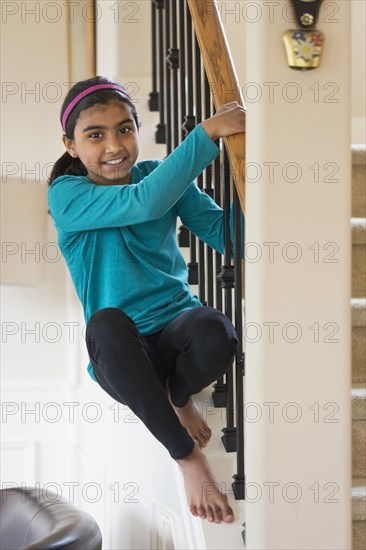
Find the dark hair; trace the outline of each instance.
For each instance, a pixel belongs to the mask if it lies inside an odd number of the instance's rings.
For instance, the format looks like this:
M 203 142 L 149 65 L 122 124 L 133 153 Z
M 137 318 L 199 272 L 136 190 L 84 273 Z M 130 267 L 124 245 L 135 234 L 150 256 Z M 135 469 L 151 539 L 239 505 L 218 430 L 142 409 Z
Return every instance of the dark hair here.
M 71 111 L 66 121 L 65 134 L 68 139 L 73 140 L 75 127 L 81 111 L 89 108 L 97 104 L 106 104 L 117 101 L 127 104 L 130 108 L 138 129 L 140 126 L 140 121 L 134 104 L 128 95 L 122 95 L 119 91 L 111 89 L 103 89 L 95 91 L 81 99 Z M 74 158 L 66 151 L 56 162 L 53 167 L 49 180 L 49 186 L 59 176 L 64 175 L 87 176 L 87 170 L 79 158 Z M 78 82 L 71 88 L 66 97 L 61 108 L 60 120 L 61 122 L 64 113 L 68 106 L 76 96 L 91 86 L 101 84 L 116 84 L 107 78 L 98 76 Z

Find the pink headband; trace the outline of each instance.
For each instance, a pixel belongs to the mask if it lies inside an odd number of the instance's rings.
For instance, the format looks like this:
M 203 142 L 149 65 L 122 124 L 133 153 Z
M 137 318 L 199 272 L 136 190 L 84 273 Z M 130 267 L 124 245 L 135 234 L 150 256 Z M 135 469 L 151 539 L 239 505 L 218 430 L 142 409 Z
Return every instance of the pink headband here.
M 94 85 L 88 88 L 76 96 L 70 103 L 66 109 L 62 117 L 62 126 L 64 131 L 66 131 L 66 123 L 69 115 L 72 110 L 77 104 L 78 102 L 86 96 L 95 91 L 103 89 L 113 89 L 118 91 L 126 95 L 130 98 L 129 93 L 122 87 L 118 85 L 112 84 L 102 84 L 98 85 Z

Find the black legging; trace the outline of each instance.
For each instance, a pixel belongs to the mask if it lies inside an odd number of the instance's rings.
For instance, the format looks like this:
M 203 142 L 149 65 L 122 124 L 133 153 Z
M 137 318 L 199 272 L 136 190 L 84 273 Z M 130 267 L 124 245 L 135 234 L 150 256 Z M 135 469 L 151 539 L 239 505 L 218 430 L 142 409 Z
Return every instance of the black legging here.
M 126 405 L 139 417 L 154 436 L 166 447 L 173 459 L 185 458 L 193 449 L 194 443 L 192 438 L 181 424 L 168 399 L 166 391 L 166 383 L 168 378 L 172 402 L 175 406 L 182 407 L 187 403 L 191 395 L 199 392 L 225 373 L 230 366 L 237 349 L 238 339 L 234 328 L 228 317 L 213 308 L 204 306 L 193 308 L 177 316 L 160 332 L 146 336 L 141 334 L 132 320 L 119 308 L 104 308 L 92 315 L 87 324 L 86 341 L 89 355 L 97 382 L 115 400 Z

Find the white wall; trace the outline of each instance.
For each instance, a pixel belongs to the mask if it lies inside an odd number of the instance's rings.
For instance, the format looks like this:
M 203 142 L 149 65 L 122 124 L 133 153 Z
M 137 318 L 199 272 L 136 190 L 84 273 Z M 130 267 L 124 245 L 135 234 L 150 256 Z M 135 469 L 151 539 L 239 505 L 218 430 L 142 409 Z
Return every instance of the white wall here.
M 2 11 L 1 62 L 2 69 L 1 156 L 2 186 L 11 186 L 13 181 L 21 181 L 25 187 L 29 181 L 39 185 L 45 195 L 47 191 L 45 182 L 51 166 L 63 151 L 59 115 L 62 99 L 67 89 L 68 76 L 66 46 L 66 20 L 64 11 L 42 11 L 41 3 L 23 2 L 8 2 Z M 2 285 L 2 327 L 9 335 L 4 347 L 3 378 L 45 383 L 52 383 L 66 379 L 67 361 L 67 336 L 63 324 L 66 312 L 64 263 L 62 259 L 53 261 L 57 256 L 48 256 L 45 244 L 57 241 L 52 220 L 47 216 L 45 201 L 43 208 L 44 232 L 42 241 L 28 242 L 26 248 L 19 242 L 17 255 L 21 258 L 20 269 L 25 273 L 37 263 L 42 265 L 44 275 L 35 285 Z M 26 220 L 22 209 L 32 210 L 32 197 L 28 194 L 12 214 L 15 223 L 24 224 Z M 33 328 L 37 331 L 34 335 L 26 332 Z M 3 261 L 11 261 L 4 254 Z M 36 194 L 33 200 L 40 200 Z M 54 328 L 47 323 L 55 323 Z M 14 335 L 8 332 L 13 329 Z M 33 249 L 35 253 L 27 252 Z
M 366 2 L 362 0 L 353 0 L 351 4 L 352 6 L 352 25 L 351 29 L 352 45 L 352 138 L 352 143 L 357 144 L 364 144 L 366 140 L 365 106 L 366 88 L 366 45 L 365 32 L 366 10 Z
M 70 451 L 75 432 L 75 424 L 68 421 L 68 407 L 63 404 L 72 400 L 72 386 L 75 381 L 73 352 L 77 351 L 70 335 L 70 321 L 80 321 L 70 317 L 66 266 L 62 258 L 51 253 L 51 248 L 57 239 L 52 220 L 47 214 L 46 194 L 47 188 L 46 180 L 51 166 L 63 151 L 59 114 L 63 98 L 68 88 L 67 43 L 67 21 L 64 3 L 16 2 L 2 2 L 1 35 L 1 66 L 2 88 L 1 125 L 1 168 L 2 208 L 7 211 L 2 220 L 11 218 L 13 229 L 8 226 L 2 233 L 2 239 L 14 244 L 15 255 L 11 258 L 2 253 L 2 261 L 18 260 L 17 276 L 27 284 L 1 284 L 2 358 L 1 380 L 2 394 L 2 488 L 9 482 L 18 485 L 53 484 L 56 491 L 63 489 L 60 494 L 67 496 L 67 483 L 70 479 L 72 457 Z M 19 192 L 18 204 L 10 201 L 16 185 Z M 26 247 L 19 240 L 19 235 L 25 235 Z M 74 334 L 81 339 L 81 324 Z

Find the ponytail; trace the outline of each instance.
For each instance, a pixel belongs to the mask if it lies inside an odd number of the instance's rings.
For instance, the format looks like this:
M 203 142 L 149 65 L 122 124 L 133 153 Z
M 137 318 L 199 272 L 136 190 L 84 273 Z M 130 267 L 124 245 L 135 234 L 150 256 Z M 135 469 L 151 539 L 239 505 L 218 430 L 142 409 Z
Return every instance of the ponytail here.
M 66 151 L 56 162 L 53 167 L 51 173 L 48 184 L 51 185 L 54 180 L 60 176 L 64 175 L 83 176 L 87 176 L 87 171 L 85 167 L 82 163 L 79 158 L 74 158 Z

